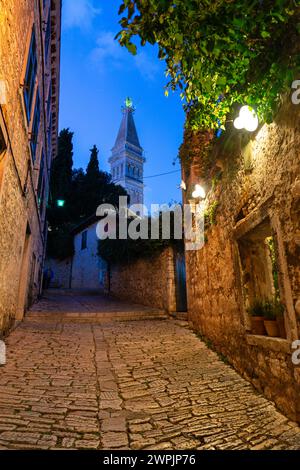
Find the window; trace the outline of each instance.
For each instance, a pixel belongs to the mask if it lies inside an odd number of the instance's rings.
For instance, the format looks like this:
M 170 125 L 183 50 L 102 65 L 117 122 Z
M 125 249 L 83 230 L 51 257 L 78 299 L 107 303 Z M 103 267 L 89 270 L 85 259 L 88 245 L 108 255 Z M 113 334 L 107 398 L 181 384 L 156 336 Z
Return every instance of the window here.
M 47 238 L 48 226 L 48 222 L 46 216 L 44 220 L 43 233 L 43 237 L 45 241 Z
M 48 133 L 48 153 L 47 158 L 48 160 L 51 154 L 51 146 L 52 130 L 52 115 L 50 115 L 49 126 L 47 131 Z
M 252 229 L 241 237 L 238 242 L 242 274 L 242 282 L 243 294 L 246 310 L 250 314 L 251 324 L 251 332 L 255 334 L 285 337 L 284 323 L 283 318 L 284 308 L 281 302 L 279 284 L 279 269 L 277 257 L 277 252 L 276 239 L 274 238 L 269 218 L 265 220 Z M 276 322 L 276 329 L 273 334 L 266 331 L 269 321 Z M 257 317 L 261 317 L 259 321 Z
M 49 49 L 51 37 L 51 23 L 50 8 L 47 22 L 47 26 L 45 34 L 45 62 L 47 63 Z
M 49 119 L 51 107 L 52 93 L 52 83 L 50 82 L 49 90 L 48 94 L 47 105 L 47 118 Z
M 41 186 L 40 190 L 39 199 L 38 199 L 40 214 L 42 218 L 44 210 L 45 190 L 45 177 L 43 176 L 41 180 Z
M 7 150 L 6 140 L 4 136 L 3 132 L 0 125 L 0 190 L 3 176 L 4 168 L 4 163 L 5 159 L 3 158 L 5 154 L 6 148 Z
M 84 231 L 81 236 L 81 250 L 83 250 L 87 248 L 87 233 L 89 232 L 85 231 Z
M 36 150 L 37 146 L 38 138 L 40 123 L 40 100 L 39 93 L 37 90 L 37 93 L 35 107 L 33 120 L 31 134 L 31 139 L 30 145 L 31 143 L 32 158 L 33 162 L 35 161 L 36 157 Z
M 44 198 L 44 189 L 45 185 L 44 174 L 44 152 L 43 150 L 41 158 L 39 174 L 39 178 L 37 191 L 38 203 L 41 214 L 43 212 Z
M 26 113 L 28 124 L 30 121 L 31 111 L 34 93 L 34 90 L 37 73 L 37 58 L 36 43 L 35 32 L 34 28 L 33 28 L 29 52 L 27 65 L 26 69 L 24 85 L 24 93 L 23 91 Z
M 7 148 L 5 139 L 1 127 L 0 128 L 0 161 L 2 157 L 4 152 L 5 152 L 6 148 Z

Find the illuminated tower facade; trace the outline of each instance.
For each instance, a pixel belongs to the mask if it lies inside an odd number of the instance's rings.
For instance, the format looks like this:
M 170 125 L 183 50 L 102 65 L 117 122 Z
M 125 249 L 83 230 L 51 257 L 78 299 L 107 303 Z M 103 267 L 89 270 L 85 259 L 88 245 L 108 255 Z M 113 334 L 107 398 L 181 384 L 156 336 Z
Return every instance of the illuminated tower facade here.
M 140 144 L 134 120 L 134 115 L 135 109 L 131 100 L 132 99 L 126 98 L 125 105 L 122 109 L 123 116 L 117 137 L 109 161 L 111 168 L 111 173 L 113 182 L 124 187 L 130 197 L 130 204 L 144 204 L 144 185 L 143 180 L 145 159 L 143 154 L 143 150 Z

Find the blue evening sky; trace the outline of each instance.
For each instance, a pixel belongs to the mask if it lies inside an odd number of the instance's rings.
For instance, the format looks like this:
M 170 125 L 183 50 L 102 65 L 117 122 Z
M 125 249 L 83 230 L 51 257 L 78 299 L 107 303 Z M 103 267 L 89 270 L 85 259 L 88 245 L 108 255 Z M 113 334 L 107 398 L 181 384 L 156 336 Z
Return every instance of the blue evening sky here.
M 138 56 L 132 56 L 125 48 L 121 48 L 113 36 L 119 31 L 118 18 L 118 10 L 121 0 L 63 0 L 62 52 L 61 75 L 60 128 L 69 127 L 74 133 L 74 167 L 86 167 L 89 157 L 89 150 L 95 143 L 100 151 L 100 165 L 102 170 L 109 171 L 108 159 L 115 140 L 121 120 L 121 107 L 126 96 L 131 96 L 136 107 L 135 121 L 141 144 L 144 149 L 147 162 L 145 166 L 145 176 L 171 171 L 180 168 L 178 160 L 175 167 L 171 164 L 178 153 L 178 149 L 182 141 L 184 121 L 184 115 L 180 98 L 178 93 L 165 96 L 164 91 L 166 80 L 164 73 L 164 63 L 158 60 L 156 46 L 138 47 Z M 181 192 L 177 188 L 181 181 L 179 172 L 171 175 L 145 180 L 145 204 L 158 203 L 167 203 L 172 200 L 181 201 Z

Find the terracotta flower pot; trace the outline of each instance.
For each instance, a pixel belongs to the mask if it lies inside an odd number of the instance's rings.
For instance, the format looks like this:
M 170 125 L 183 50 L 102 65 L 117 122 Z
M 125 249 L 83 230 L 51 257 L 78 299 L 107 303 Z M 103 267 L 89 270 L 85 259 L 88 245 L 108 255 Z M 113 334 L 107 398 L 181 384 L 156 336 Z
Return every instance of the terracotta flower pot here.
M 251 319 L 251 332 L 252 334 L 261 335 L 266 335 L 266 329 L 265 331 L 264 321 L 263 317 L 256 316 L 252 316 Z
M 276 319 L 278 327 L 280 337 L 282 338 L 286 338 L 286 332 L 285 327 L 284 318 L 281 317 Z
M 264 325 L 266 329 L 268 336 L 273 337 L 279 337 L 279 330 L 278 325 L 276 320 L 264 320 Z

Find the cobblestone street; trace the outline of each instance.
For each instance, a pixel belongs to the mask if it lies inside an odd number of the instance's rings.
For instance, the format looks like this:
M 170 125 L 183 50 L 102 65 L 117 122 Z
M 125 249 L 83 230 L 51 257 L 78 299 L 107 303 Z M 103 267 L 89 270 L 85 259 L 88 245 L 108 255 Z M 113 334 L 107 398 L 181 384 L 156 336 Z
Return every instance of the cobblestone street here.
M 300 449 L 300 428 L 277 411 L 273 405 L 260 395 L 230 367 L 222 362 L 182 321 L 160 319 L 119 322 L 111 320 L 111 313 L 105 322 L 83 319 L 86 308 L 82 303 L 82 317 L 63 319 L 63 304 L 77 306 L 76 312 L 80 313 L 79 300 L 59 297 L 59 317 L 55 316 L 55 299 L 47 306 L 47 302 L 42 303 L 45 313 L 40 308 L 28 315 L 26 319 L 7 339 L 7 365 L 0 368 L 0 449 L 7 449 L 195 449 Z M 98 299 L 94 297 L 88 301 L 95 306 Z

